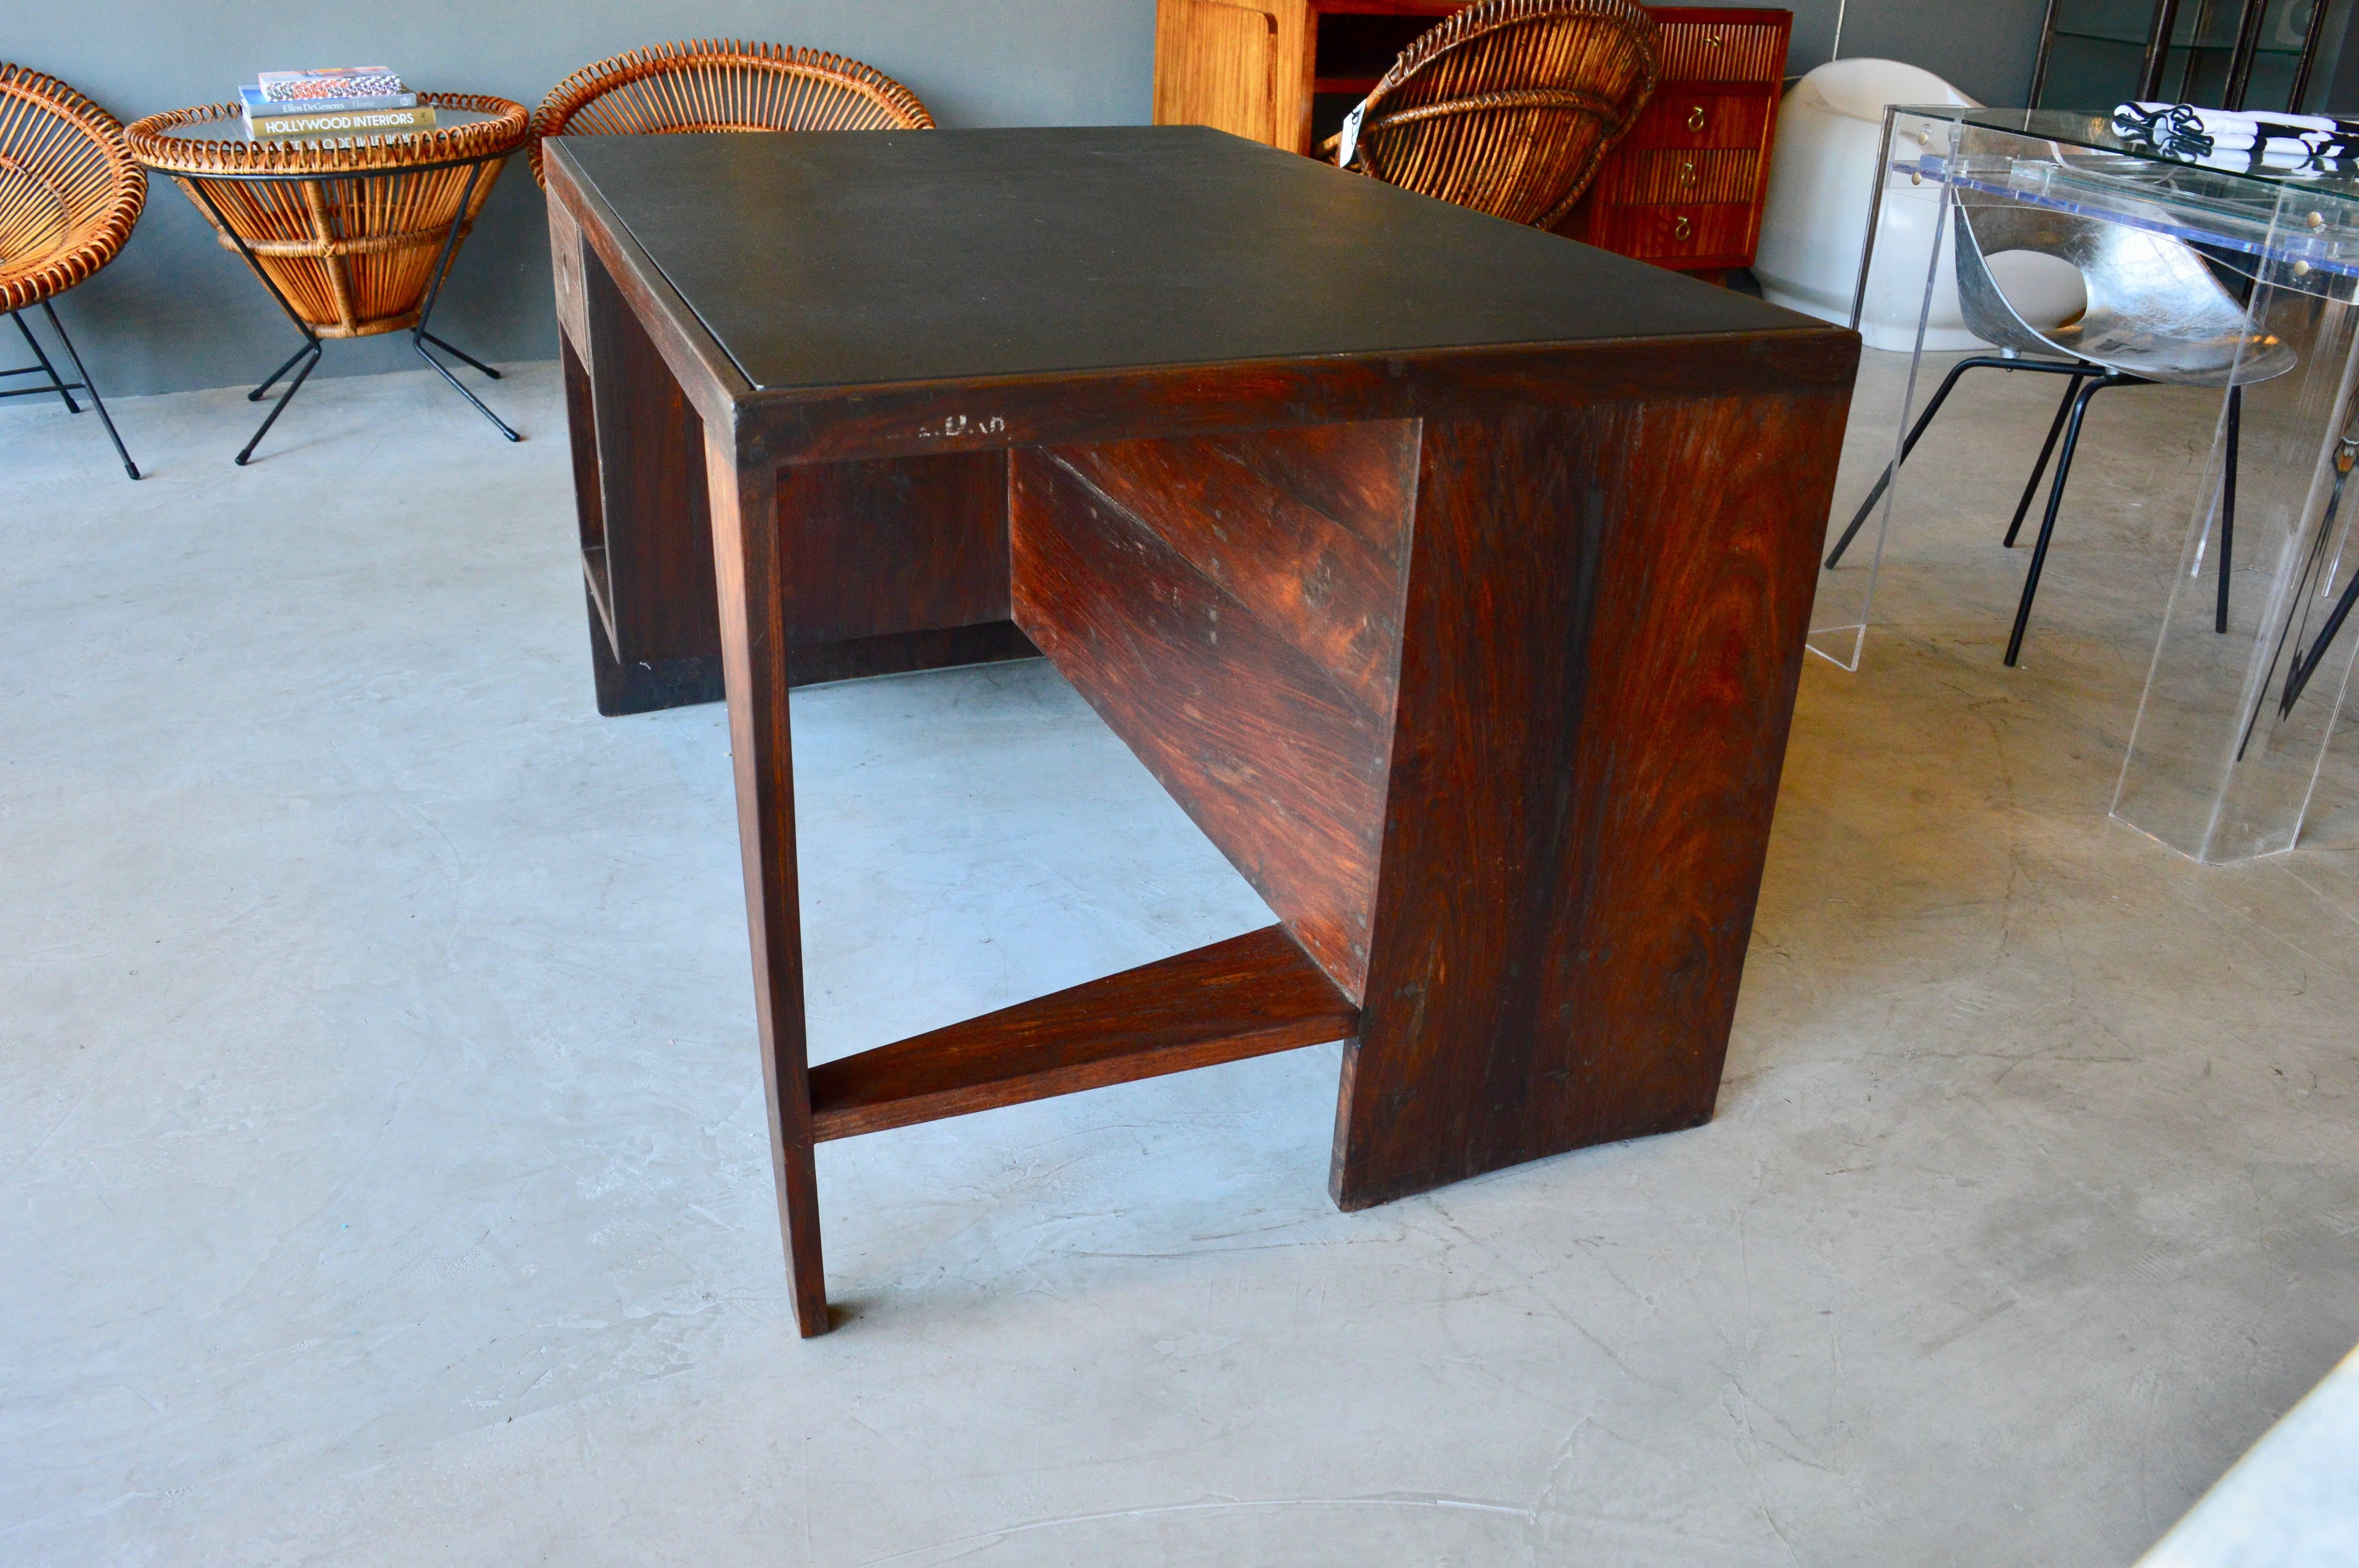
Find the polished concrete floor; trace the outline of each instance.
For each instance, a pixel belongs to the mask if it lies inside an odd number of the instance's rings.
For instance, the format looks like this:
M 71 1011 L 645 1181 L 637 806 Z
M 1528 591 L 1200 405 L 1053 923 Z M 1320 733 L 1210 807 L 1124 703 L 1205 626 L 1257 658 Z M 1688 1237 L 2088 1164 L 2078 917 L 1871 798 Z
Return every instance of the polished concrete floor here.
M 1858 674 L 1810 664 L 1718 1117 L 1701 1130 L 1565 1156 L 1350 1217 L 1324 1196 L 1337 1050 L 1317 1049 L 829 1146 L 820 1157 L 835 1334 L 799 1342 L 782 1301 L 722 712 L 594 715 L 557 386 L 537 364 L 487 393 L 530 438 L 510 448 L 425 374 L 314 384 L 246 470 L 228 463 L 255 412 L 234 392 L 123 402 L 119 421 L 152 478 L 126 483 L 92 421 L 18 399 L 0 435 L 0 1563 L 1355 1565 L 2126 1563 L 2359 1338 L 2359 763 L 2338 750 L 2305 849 L 2243 868 L 2200 868 L 2105 817 L 2209 417 L 2201 399 L 2159 390 L 2100 401 L 2026 669 L 1997 662 L 2022 558 L 1995 546 L 2048 396 L 1988 377 L 1925 446 L 1897 522 L 1881 619 Z M 836 1054 L 1265 923 L 1258 903 L 1055 675 L 1038 663 L 814 689 L 794 709 L 815 1049 Z M 1872 356 L 1857 403 L 1846 501 L 1888 451 L 1900 362 Z

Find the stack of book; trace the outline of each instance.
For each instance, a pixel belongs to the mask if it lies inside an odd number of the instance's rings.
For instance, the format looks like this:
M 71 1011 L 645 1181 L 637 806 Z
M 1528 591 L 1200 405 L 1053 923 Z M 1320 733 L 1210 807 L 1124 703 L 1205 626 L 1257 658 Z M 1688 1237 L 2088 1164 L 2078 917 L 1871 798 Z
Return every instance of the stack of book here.
M 405 86 L 398 75 L 384 66 L 262 72 L 258 85 L 240 87 L 248 135 L 255 139 L 333 138 L 409 134 L 436 126 L 435 110 Z

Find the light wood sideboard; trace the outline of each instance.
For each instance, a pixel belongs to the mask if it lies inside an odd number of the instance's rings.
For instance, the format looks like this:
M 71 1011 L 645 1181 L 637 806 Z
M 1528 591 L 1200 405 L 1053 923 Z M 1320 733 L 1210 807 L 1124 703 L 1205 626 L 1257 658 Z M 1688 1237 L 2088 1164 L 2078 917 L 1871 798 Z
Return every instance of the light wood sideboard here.
M 1661 32 L 1661 76 L 1655 96 L 1633 130 L 1609 155 L 1582 203 L 1558 227 L 1560 233 L 1671 268 L 1715 275 L 1753 261 L 1792 18 L 1790 11 L 1766 8 L 1650 7 Z M 1157 124 L 1201 124 L 1309 156 L 1332 133 L 1412 38 L 1462 6 L 1458 0 L 1158 0 L 1153 117 Z

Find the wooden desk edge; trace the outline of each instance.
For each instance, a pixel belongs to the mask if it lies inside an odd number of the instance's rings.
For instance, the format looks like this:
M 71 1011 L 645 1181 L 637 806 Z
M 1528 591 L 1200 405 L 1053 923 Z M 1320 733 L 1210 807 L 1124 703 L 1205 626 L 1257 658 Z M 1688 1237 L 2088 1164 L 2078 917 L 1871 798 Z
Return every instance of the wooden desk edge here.
M 549 200 L 564 206 L 645 327 L 679 386 L 709 427 L 730 430 L 737 422 L 736 411 L 756 391 L 727 352 L 582 172 L 560 136 L 545 142 L 544 165 Z
M 1862 341 L 1850 329 L 1810 322 L 1764 330 L 1405 351 L 1297 360 L 1258 360 L 746 392 L 735 411 L 744 436 L 781 464 L 915 457 L 1119 438 L 1148 425 L 1170 436 L 1353 422 L 1480 416 L 1516 407 L 1566 409 L 1632 401 L 1851 390 Z

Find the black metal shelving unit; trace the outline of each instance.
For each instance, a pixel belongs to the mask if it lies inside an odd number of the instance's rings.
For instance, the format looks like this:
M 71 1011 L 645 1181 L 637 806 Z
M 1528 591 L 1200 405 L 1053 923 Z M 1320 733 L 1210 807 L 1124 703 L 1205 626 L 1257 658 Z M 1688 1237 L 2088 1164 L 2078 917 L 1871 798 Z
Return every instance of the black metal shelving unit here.
M 2129 100 L 2189 103 L 2233 110 L 2315 112 L 2321 109 L 2344 44 L 2354 0 L 2049 0 L 2027 101 L 2032 107 L 2101 111 Z

